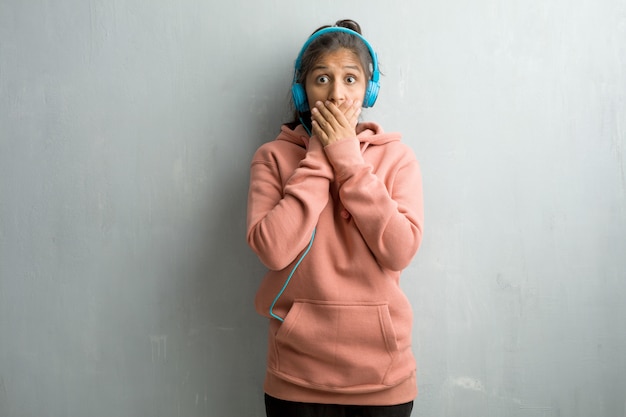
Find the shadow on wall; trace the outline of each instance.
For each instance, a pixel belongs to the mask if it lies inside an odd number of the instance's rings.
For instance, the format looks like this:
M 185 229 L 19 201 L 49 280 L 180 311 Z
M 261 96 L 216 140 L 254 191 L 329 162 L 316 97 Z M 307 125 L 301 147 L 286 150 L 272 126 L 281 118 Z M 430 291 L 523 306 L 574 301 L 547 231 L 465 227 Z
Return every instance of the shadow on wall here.
M 188 294 L 196 308 L 188 311 L 192 314 L 190 329 L 198 333 L 187 337 L 198 339 L 199 356 L 208 358 L 202 370 L 206 379 L 206 391 L 204 399 L 212 410 L 228 410 L 235 415 L 255 415 L 257 409 L 262 403 L 262 384 L 266 350 L 265 345 L 266 321 L 254 311 L 254 295 L 264 269 L 246 243 L 246 208 L 248 185 L 248 163 L 241 165 L 247 169 L 216 174 L 229 181 L 219 181 L 218 189 L 213 191 L 212 207 L 211 218 L 204 220 L 208 227 L 203 232 L 200 257 L 196 258 L 194 286 Z
M 212 122 L 218 126 L 206 130 L 211 132 L 201 151 L 207 154 L 197 156 L 203 165 L 196 170 L 207 170 L 207 179 L 194 184 L 194 191 L 199 195 L 187 214 L 191 217 L 185 220 L 185 244 L 188 248 L 176 262 L 184 278 L 177 277 L 174 289 L 174 321 L 168 320 L 167 328 L 179 334 L 171 340 L 181 340 L 181 346 L 172 348 L 172 356 L 179 358 L 180 365 L 168 364 L 170 374 L 181 387 L 177 394 L 181 413 L 190 415 L 205 408 L 208 415 L 239 416 L 263 415 L 263 383 L 266 358 L 267 320 L 256 313 L 254 306 L 254 295 L 266 269 L 246 243 L 246 219 L 250 161 L 255 150 L 261 143 L 273 140 L 286 118 L 275 109 L 287 108 L 287 91 L 275 87 L 276 83 L 269 82 L 263 85 L 239 86 L 239 90 L 249 92 L 236 99 L 242 101 L 241 105 L 223 106 Z M 219 81 L 227 85 L 242 81 L 235 70 L 227 80 Z M 284 74 L 276 72 L 273 76 L 284 84 Z M 246 119 L 242 121 L 241 114 L 247 114 Z M 228 140 L 215 139 L 219 136 Z

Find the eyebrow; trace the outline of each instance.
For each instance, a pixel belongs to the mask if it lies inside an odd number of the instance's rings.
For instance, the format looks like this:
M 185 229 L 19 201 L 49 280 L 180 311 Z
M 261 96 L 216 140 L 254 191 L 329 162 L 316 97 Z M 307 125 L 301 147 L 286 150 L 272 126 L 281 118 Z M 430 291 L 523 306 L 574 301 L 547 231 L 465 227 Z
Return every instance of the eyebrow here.
M 358 71 L 362 71 L 362 70 L 359 66 L 355 65 L 347 65 L 341 68 L 344 69 L 349 69 Z M 330 67 L 323 65 L 317 65 L 311 69 L 311 71 L 324 70 L 328 69 Z

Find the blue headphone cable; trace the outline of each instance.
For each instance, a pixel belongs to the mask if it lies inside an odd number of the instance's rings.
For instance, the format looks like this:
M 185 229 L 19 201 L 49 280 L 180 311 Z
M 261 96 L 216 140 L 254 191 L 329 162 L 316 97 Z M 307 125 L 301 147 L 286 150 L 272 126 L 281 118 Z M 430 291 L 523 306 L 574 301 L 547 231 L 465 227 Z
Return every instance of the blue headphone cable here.
M 311 248 L 316 234 L 316 230 L 314 227 L 310 241 L 307 247 L 293 268 L 286 280 L 283 286 L 273 301 L 270 307 L 269 312 L 270 316 L 280 321 L 280 322 L 284 322 L 284 318 L 277 315 L 273 312 L 273 308 L 286 289 L 296 270 L 306 255 L 307 255 Z

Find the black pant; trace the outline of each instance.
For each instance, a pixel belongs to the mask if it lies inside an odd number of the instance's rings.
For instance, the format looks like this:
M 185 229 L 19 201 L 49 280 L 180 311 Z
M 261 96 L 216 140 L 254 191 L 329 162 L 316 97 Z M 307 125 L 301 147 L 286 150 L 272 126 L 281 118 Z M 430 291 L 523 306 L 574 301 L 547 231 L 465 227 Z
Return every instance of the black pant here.
M 386 406 L 364 406 L 342 405 L 335 405 L 311 403 L 303 403 L 281 400 L 270 396 L 266 394 L 265 399 L 266 416 L 269 417 L 410 417 L 413 406 L 413 401 L 405 404 Z

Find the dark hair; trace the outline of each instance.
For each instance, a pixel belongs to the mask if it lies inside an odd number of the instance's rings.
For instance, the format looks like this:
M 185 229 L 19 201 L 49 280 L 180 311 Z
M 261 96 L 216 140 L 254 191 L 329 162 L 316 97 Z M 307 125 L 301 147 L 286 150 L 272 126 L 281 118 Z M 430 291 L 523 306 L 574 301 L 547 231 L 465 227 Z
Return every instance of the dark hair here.
M 315 64 L 323 55 L 343 48 L 352 51 L 359 59 L 368 79 L 371 78 L 372 70 L 372 59 L 368 47 L 357 37 L 351 34 L 343 32 L 331 32 L 322 35 L 315 39 L 308 47 L 302 56 L 298 79 L 295 81 L 304 85 L 307 76 Z M 350 29 L 362 35 L 361 27 L 356 21 L 347 19 L 337 21 L 334 25 L 324 25 L 315 30 L 312 35 L 323 29 L 331 27 L 341 27 Z M 297 110 L 294 110 L 294 120 L 287 125 L 294 129 L 300 122 L 300 117 L 304 117 L 307 122 L 311 114 L 299 114 Z

